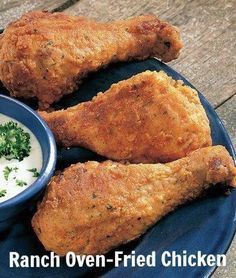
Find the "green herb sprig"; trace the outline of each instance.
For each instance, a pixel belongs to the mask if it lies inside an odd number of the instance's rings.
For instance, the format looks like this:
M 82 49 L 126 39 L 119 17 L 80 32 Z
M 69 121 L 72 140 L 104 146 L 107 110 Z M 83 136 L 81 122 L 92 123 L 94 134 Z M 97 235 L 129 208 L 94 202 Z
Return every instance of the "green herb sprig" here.
M 5 189 L 1 189 L 3 190 L 0 190 L 0 197 L 4 197 L 6 195 L 7 191 Z
M 3 174 L 6 181 L 8 181 L 10 173 L 13 171 L 13 168 L 6 166 L 3 171 Z
M 26 181 L 16 179 L 16 185 L 22 187 L 28 184 L 25 182 Z
M 22 161 L 25 157 L 29 156 L 31 148 L 30 143 L 30 137 L 29 133 L 25 132 L 18 124 L 18 123 L 11 121 L 8 122 L 0 125 L 0 158 L 3 157 L 7 159 L 7 160 L 16 159 L 20 161 Z
M 14 171 L 15 172 L 19 171 L 18 170 L 18 167 L 14 167 L 14 168 L 7 166 L 6 166 L 3 171 L 3 174 L 6 181 L 10 180 L 9 179 L 10 174 Z
M 28 171 L 33 173 L 33 177 L 37 177 L 41 174 L 37 171 L 37 168 L 33 168 L 31 169 L 27 169 Z

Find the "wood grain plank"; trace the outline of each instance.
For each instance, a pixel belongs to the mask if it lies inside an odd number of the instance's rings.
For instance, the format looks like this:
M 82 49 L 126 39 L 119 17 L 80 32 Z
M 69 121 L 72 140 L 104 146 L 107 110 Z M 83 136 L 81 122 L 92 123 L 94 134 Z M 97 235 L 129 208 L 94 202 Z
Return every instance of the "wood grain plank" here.
M 39 1 L 35 0 L 3 0 L 5 1 L 0 1 L 0 29 L 3 29 L 10 22 L 15 20 L 25 13 L 32 10 L 43 10 L 43 9 L 51 11 L 64 9 L 78 1 L 68 0 L 43 0 Z
M 214 106 L 218 106 L 228 98 L 234 94 L 235 83 L 234 74 L 236 70 L 236 56 L 234 54 L 236 43 L 234 39 L 236 35 L 235 17 L 236 1 L 232 0 L 212 0 L 208 1 L 202 0 L 165 0 L 161 1 L 153 0 L 81 0 L 66 10 L 67 13 L 77 15 L 84 15 L 102 21 L 107 21 L 117 19 L 126 18 L 131 16 L 150 13 L 170 22 L 180 28 L 185 46 L 179 59 L 169 64 L 181 73 L 201 91 Z
M 235 148 L 236 148 L 236 96 L 234 96 L 216 110 L 219 116 L 223 122 L 230 136 Z M 227 277 L 231 278 L 236 277 L 236 259 L 235 261 L 236 253 L 236 237 L 235 237 L 229 250 L 226 255 L 227 259 L 227 263 L 226 267 L 219 267 L 213 275 L 212 277 L 216 278 Z
M 236 150 L 236 95 L 235 95 L 218 108 L 216 110 L 217 113 L 223 122 L 230 136 Z

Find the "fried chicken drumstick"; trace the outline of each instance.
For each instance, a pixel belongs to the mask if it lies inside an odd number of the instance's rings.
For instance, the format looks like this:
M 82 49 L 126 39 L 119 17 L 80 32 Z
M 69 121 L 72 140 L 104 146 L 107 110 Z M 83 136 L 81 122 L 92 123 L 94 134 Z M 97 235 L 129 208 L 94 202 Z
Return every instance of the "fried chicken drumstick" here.
M 11 23 L 5 30 L 0 41 L 0 79 L 13 96 L 28 98 L 36 97 L 38 99 L 40 108 L 45 109 L 49 107 L 52 103 L 59 100 L 62 96 L 70 93 L 76 89 L 80 81 L 88 72 L 95 71 L 104 66 L 112 62 L 123 61 L 134 59 L 142 59 L 155 56 L 167 62 L 178 57 L 182 44 L 179 37 L 179 32 L 175 27 L 152 16 L 139 16 L 124 20 L 116 21 L 108 23 L 102 23 L 91 20 L 85 17 L 76 17 L 60 13 L 34 12 L 30 12 L 21 17 L 18 21 Z
M 69 250 L 81 254 L 102 254 L 122 244 L 137 238 L 158 220 L 180 205 L 204 194 L 208 188 L 219 182 L 227 182 L 233 186 L 235 182 L 236 169 L 231 158 L 225 148 L 221 146 L 214 146 L 205 148 L 195 151 L 185 158 L 166 164 L 136 164 L 125 165 L 109 161 L 102 163 L 95 162 L 79 163 L 71 166 L 62 173 L 52 179 L 48 187 L 44 198 L 32 220 L 32 225 L 39 239 L 47 250 L 53 251 L 60 255 L 65 255 Z
M 183 86 L 181 82 L 173 80 L 163 72 L 156 72 L 146 71 L 126 80 L 113 85 L 103 94 L 99 94 L 91 101 L 79 104 L 65 110 L 56 111 L 51 113 L 44 112 L 40 112 L 41 117 L 46 121 L 53 132 L 59 145 L 67 146 L 82 146 L 94 151 L 99 154 L 113 160 L 127 160 L 131 162 L 168 162 L 185 156 L 190 152 L 199 148 L 211 145 L 211 139 L 209 123 L 196 91 L 187 86 Z

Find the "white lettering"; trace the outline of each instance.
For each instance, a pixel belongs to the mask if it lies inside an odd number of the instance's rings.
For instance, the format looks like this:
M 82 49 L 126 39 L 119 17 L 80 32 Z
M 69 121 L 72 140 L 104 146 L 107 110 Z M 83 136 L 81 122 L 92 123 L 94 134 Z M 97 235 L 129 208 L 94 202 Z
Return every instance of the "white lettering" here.
M 218 266 L 226 266 L 226 255 L 224 254 L 220 254 L 222 255 L 217 255 L 216 264 Z
M 171 266 L 172 262 L 171 261 L 171 253 L 168 251 L 166 251 L 162 253 L 161 260 L 163 266 L 167 267 Z
M 145 256 L 143 255 L 139 255 L 137 258 L 137 266 L 141 267 L 145 266 Z
M 26 256 L 25 256 L 28 262 L 28 266 L 27 267 L 34 265 L 32 266 L 36 267 L 40 267 L 40 257 L 36 255 L 31 255 L 30 257 Z M 46 254 L 45 256 L 47 257 Z M 29 262 L 30 260 L 30 264 Z
M 89 254 L 86 258 L 86 266 L 91 267 L 95 266 L 94 265 L 94 256 L 90 255 Z
M 106 265 L 106 259 L 104 255 L 97 255 L 96 258 L 96 267 L 105 267 Z
M 116 251 L 115 254 L 115 260 L 114 258 L 115 263 L 115 267 L 118 267 L 120 263 L 122 260 L 121 255 L 123 255 L 123 251 Z
M 184 267 L 189 266 L 193 267 L 196 266 L 200 267 L 205 266 L 226 266 L 226 256 L 223 254 L 219 254 L 215 255 L 211 254 L 204 254 L 203 255 L 201 251 L 199 251 L 195 254 L 187 254 L 187 250 L 183 250 L 182 253 L 178 254 L 174 251 L 171 252 L 167 251 L 163 252 L 161 259 L 162 265 L 166 267 Z
M 215 256 L 211 254 L 212 255 L 208 255 L 207 258 L 207 265 L 210 266 L 215 266 L 216 260 Z
M 43 267 L 48 267 L 49 265 L 50 259 L 47 255 L 45 255 L 41 257 L 41 265 Z M 38 266 L 36 267 L 40 267 L 40 265 Z M 48 260 L 49 262 L 47 262 Z
M 194 267 L 192 266 L 196 266 L 196 259 L 196 255 L 191 254 L 191 255 L 188 256 L 188 261 L 188 265 Z M 183 266 L 187 266 L 187 264 L 185 265 Z M 193 261 L 194 259 L 195 261 L 195 262 Z
M 19 265 L 18 261 L 19 257 L 20 257 L 18 252 L 10 252 L 9 255 L 9 266 L 12 267 L 19 267 Z
M 123 262 L 124 267 L 127 267 L 128 265 L 128 261 L 131 257 L 130 253 L 129 255 L 124 255 Z
M 149 255 L 147 255 L 146 260 L 146 265 L 149 267 L 155 267 L 156 265 L 156 253 L 155 251 L 151 251 L 153 252 Z
M 50 267 L 60 267 L 60 257 L 53 252 L 50 252 Z
M 76 257 L 74 252 L 68 252 L 66 255 L 66 264 L 68 267 L 72 267 L 75 266 L 76 262 Z
M 205 259 L 207 255 L 205 254 L 201 254 L 201 251 L 198 251 L 197 254 L 197 266 L 206 266 L 207 265 Z
M 20 265 L 21 267 L 25 267 L 28 268 L 29 266 L 29 257 L 25 255 L 21 256 L 21 261 Z
M 175 266 L 173 267 L 181 265 L 181 262 L 182 258 L 180 254 L 176 254 L 176 251 L 173 251 L 172 254 L 173 258 L 172 259 L 172 266 Z
M 152 253 L 148 255 L 141 255 L 143 254 L 136 255 L 135 251 L 131 251 L 129 255 L 123 254 L 123 251 L 116 251 L 114 259 L 108 259 L 103 255 L 77 255 L 73 252 L 68 252 L 65 259 L 68 267 L 72 267 L 76 266 L 81 267 L 85 266 L 90 267 L 105 267 L 107 262 L 114 262 L 114 266 L 118 267 L 123 260 L 124 267 L 132 266 L 130 267 L 142 267 L 146 266 L 151 267 L 156 267 L 156 252 L 152 250 Z M 161 256 L 161 262 L 164 267 L 185 267 L 189 266 L 192 267 L 196 266 L 200 267 L 207 266 L 226 266 L 226 255 L 222 254 L 212 255 L 214 254 L 204 254 L 200 251 L 194 254 L 187 254 L 187 250 L 183 250 L 180 254 L 175 251 L 164 251 Z M 17 252 L 9 252 L 9 268 L 18 267 L 26 268 L 33 267 L 60 267 L 60 257 L 53 252 L 50 252 L 50 256 L 46 255 L 41 256 L 35 255 L 21 255 Z
M 76 255 L 77 264 L 79 267 L 83 267 L 84 263 L 85 263 L 86 257 L 85 255 L 78 255 L 77 257 Z

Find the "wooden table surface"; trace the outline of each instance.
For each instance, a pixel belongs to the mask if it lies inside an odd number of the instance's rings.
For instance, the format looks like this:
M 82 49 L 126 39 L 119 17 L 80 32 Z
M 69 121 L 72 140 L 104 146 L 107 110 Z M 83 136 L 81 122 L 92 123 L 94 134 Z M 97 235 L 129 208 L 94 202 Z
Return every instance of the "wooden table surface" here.
M 180 28 L 182 36 L 185 46 L 178 60 L 168 64 L 182 74 L 203 93 L 208 100 L 212 104 L 223 121 L 228 131 L 235 146 L 236 146 L 236 95 L 235 89 L 236 55 L 235 51 L 236 47 L 236 27 L 235 23 L 236 5 L 236 1 L 232 0 L 121 0 L 82 0 L 78 1 L 74 0 L 44 0 L 40 1 L 32 0 L 2 0 L 0 3 L 0 29 L 5 27 L 9 22 L 16 19 L 22 14 L 30 10 L 41 9 L 52 11 L 63 11 L 69 14 L 78 15 L 84 15 L 100 21 L 106 21 L 128 17 L 143 14 L 154 14 Z M 224 268 L 219 268 L 213 275 L 213 277 L 236 277 L 236 240 L 234 240 L 227 254 L 227 266 Z

